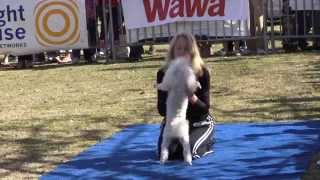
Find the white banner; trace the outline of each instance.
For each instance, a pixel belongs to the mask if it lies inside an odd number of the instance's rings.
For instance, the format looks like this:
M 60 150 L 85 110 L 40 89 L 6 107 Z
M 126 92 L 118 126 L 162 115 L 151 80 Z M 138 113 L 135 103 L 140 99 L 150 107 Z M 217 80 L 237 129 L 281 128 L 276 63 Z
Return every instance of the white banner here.
M 274 17 L 278 17 L 282 16 L 283 12 L 283 0 L 269 0 L 268 3 L 268 16 L 270 19 L 271 15 Z
M 122 3 L 125 21 L 127 28 L 130 29 L 145 27 L 155 26 L 180 21 L 202 21 L 225 20 L 245 20 L 249 19 L 249 4 L 248 0 L 122 0 Z
M 17 55 L 24 54 L 30 54 L 45 51 L 64 49 L 84 48 L 88 47 L 86 19 L 85 0 L 4 0 L 0 0 L 0 54 L 13 54 Z
M 320 0 L 290 0 L 290 6 L 292 9 L 293 10 L 320 10 Z
M 166 38 L 171 37 L 178 33 L 183 32 L 188 32 L 196 36 L 200 36 L 200 37 L 204 36 L 207 38 L 230 37 L 250 36 L 250 20 L 238 21 L 224 21 L 206 21 L 182 22 L 170 23 L 165 25 L 143 28 L 130 29 L 127 34 L 127 39 L 129 43 L 134 43 L 143 40 L 151 40 L 155 39 L 161 41 L 161 38 Z

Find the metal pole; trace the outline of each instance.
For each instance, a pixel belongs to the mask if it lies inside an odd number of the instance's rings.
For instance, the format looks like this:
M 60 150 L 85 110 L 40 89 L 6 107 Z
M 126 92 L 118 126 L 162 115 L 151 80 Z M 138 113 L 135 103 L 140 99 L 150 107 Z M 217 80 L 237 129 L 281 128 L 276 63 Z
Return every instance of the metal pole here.
M 285 16 L 286 18 L 284 23 L 286 27 L 286 30 L 285 35 L 289 35 L 291 34 L 290 31 L 290 27 L 291 29 L 290 24 L 291 18 L 290 20 L 291 16 L 289 14 L 290 6 L 290 2 L 288 1 L 287 0 L 285 5 L 284 3 L 285 13 L 286 13 Z M 291 26 L 293 26 L 292 24 Z
M 97 51 L 100 44 L 100 40 L 99 36 L 98 25 L 97 6 L 98 1 L 96 0 L 94 0 L 94 4 L 95 20 L 95 50 L 96 56 L 98 52 L 99 53 L 98 51 Z M 66 54 L 68 53 L 66 50 Z
M 307 26 L 306 21 L 306 4 L 305 0 L 303 0 L 303 24 L 304 28 L 303 32 L 303 36 L 306 36 L 306 32 L 307 34 L 306 29 L 306 24 Z
M 114 33 L 113 20 L 113 16 L 112 7 L 111 0 L 109 0 L 109 4 L 108 2 L 109 8 L 109 15 L 110 29 L 111 35 L 110 33 L 111 44 L 112 60 L 115 60 L 116 58 L 115 54 L 114 39 Z
M 275 46 L 274 31 L 274 13 L 273 0 L 270 0 L 270 4 L 271 8 L 270 13 L 271 18 L 270 16 L 271 24 L 271 42 L 272 48 L 272 52 L 273 54 L 275 50 Z
M 263 31 L 264 47 L 265 53 L 268 53 L 268 44 L 267 29 L 267 14 L 268 4 L 268 0 L 263 0 L 263 11 L 264 17 L 263 24 L 264 28 L 263 26 Z
M 296 30 L 295 28 L 296 32 L 295 31 L 296 34 L 294 35 L 298 36 L 299 35 L 298 28 L 299 28 L 298 21 L 298 13 L 297 8 L 298 10 L 297 0 L 295 0 L 295 22 Z
M 312 0 L 311 4 L 312 2 L 312 8 L 311 6 L 312 12 L 311 16 L 312 20 L 311 19 L 312 26 L 312 35 L 315 35 L 315 30 L 314 26 L 315 28 L 314 14 L 315 14 L 314 11 L 314 0 Z
M 107 24 L 106 9 L 106 1 L 104 0 L 101 2 L 103 3 L 102 6 L 103 10 L 102 8 L 103 12 L 104 32 L 103 31 L 104 35 L 104 45 L 105 47 L 104 52 L 106 57 L 105 62 L 108 63 L 110 59 L 109 60 L 108 49 L 108 31 L 107 26 L 108 28 Z
M 280 29 L 280 34 L 283 30 L 282 27 L 281 23 L 282 25 L 282 18 L 281 18 L 283 14 L 283 8 L 282 10 L 283 4 L 282 6 L 283 2 L 282 0 L 278 0 L 278 13 L 281 13 L 277 15 L 280 16 L 280 20 L 279 18 L 280 22 L 279 21 L 280 24 L 279 29 L 280 27 L 279 31 Z

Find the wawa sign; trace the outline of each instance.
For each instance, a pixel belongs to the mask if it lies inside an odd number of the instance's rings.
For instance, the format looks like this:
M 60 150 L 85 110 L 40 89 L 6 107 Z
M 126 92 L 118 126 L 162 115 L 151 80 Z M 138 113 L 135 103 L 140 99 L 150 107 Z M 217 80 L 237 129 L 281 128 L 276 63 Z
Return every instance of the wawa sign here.
M 223 20 L 244 20 L 249 19 L 249 4 L 248 0 L 122 0 L 122 4 L 124 12 L 125 21 L 128 29 L 131 29 L 144 27 L 161 25 L 178 21 L 200 21 Z

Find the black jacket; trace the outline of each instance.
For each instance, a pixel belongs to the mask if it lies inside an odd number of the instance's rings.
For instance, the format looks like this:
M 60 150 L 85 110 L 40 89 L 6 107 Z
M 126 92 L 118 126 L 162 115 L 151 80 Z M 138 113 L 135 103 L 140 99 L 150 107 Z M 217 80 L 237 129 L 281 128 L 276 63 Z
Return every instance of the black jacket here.
M 195 94 L 198 98 L 198 100 L 193 104 L 189 103 L 187 111 L 187 118 L 191 123 L 199 121 L 206 115 L 209 113 L 210 101 L 210 75 L 207 69 L 203 67 L 203 74 L 202 76 L 197 78 L 201 85 L 201 89 L 198 88 L 195 93 Z M 157 94 L 158 96 L 158 104 L 157 102 L 158 111 L 160 115 L 165 117 L 166 113 L 166 106 L 167 92 L 165 91 L 158 90 Z M 165 74 L 164 70 L 160 69 L 157 73 L 157 84 L 161 83 Z

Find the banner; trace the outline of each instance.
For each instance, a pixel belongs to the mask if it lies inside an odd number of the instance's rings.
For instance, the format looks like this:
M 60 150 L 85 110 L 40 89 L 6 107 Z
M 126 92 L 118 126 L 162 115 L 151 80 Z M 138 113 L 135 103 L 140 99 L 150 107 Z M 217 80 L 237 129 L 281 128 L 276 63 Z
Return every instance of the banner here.
M 13 55 L 30 54 L 45 51 L 64 49 L 84 48 L 88 47 L 85 0 L 6 0 L 0 0 L 0 54 L 15 54 Z
M 320 10 L 320 0 L 290 0 L 290 6 L 292 9 L 293 10 Z
M 248 0 L 122 0 L 122 4 L 124 13 L 125 22 L 128 29 L 155 26 L 180 21 L 201 21 L 224 20 L 245 20 L 249 19 L 249 4 Z
M 276 17 L 281 17 L 283 13 L 283 3 L 282 1 L 284 0 L 268 0 L 268 10 L 267 12 L 268 18 L 271 18 L 271 14 L 273 18 Z
M 128 30 L 127 37 L 128 43 L 134 43 L 138 42 L 142 40 L 153 40 L 160 41 L 164 38 L 172 37 L 176 34 L 183 32 L 187 32 L 192 34 L 196 36 L 209 38 L 230 37 L 237 37 L 250 36 L 250 20 L 227 21 L 219 20 L 217 21 L 198 21 L 192 22 L 188 21 L 171 23 L 163 25 L 144 28 L 140 28 L 132 29 Z

